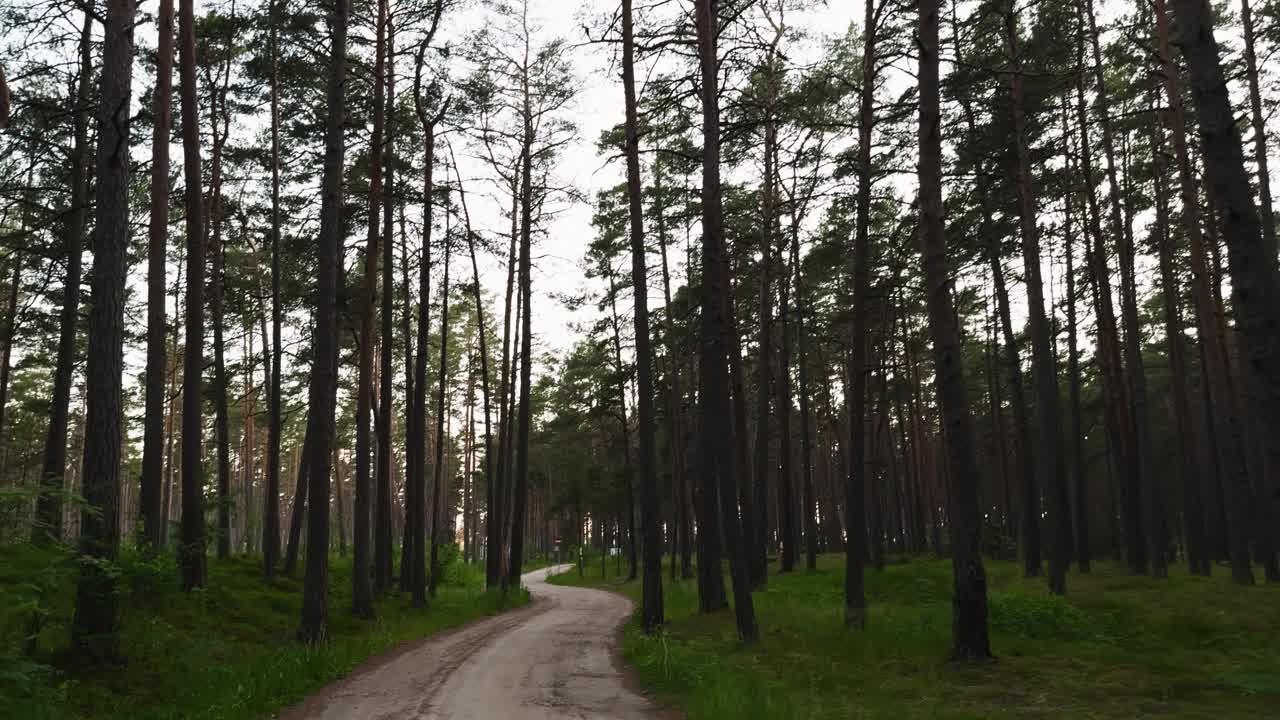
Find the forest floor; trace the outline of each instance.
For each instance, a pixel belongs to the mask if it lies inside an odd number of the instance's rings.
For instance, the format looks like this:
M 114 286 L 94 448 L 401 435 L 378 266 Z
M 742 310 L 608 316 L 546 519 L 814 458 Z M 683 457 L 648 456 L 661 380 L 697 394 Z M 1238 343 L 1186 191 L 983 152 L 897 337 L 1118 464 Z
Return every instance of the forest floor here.
M 664 568 L 665 633 L 651 638 L 641 635 L 636 618 L 627 625 L 623 646 L 625 661 L 637 671 L 642 687 L 692 720 L 746 719 L 957 718 L 1276 718 L 1280 712 L 1280 586 L 1242 588 L 1231 585 L 1228 569 L 1215 566 L 1213 578 L 1190 577 L 1182 567 L 1172 568 L 1166 582 L 1131 575 L 1109 562 L 1096 563 L 1091 575 L 1069 574 L 1065 599 L 1049 596 L 1044 578 L 1023 579 L 1020 565 L 1010 562 L 988 562 L 990 617 L 994 662 L 964 667 L 949 664 L 951 562 L 931 558 L 899 559 L 881 571 L 867 569 L 868 628 L 864 631 L 843 629 L 843 555 L 820 556 L 817 571 L 776 574 L 777 564 L 771 560 L 767 587 L 752 596 L 763 634 L 758 644 L 746 647 L 738 641 L 731 612 L 699 615 L 695 579 L 672 582 Z M 599 562 L 552 578 L 552 583 L 604 587 L 639 600 L 640 585 L 618 576 L 611 558 L 603 577 Z
M 330 568 L 328 643 L 311 649 L 294 641 L 301 608 L 301 572 L 268 585 L 262 579 L 261 558 L 210 559 L 208 588 L 190 593 L 181 593 L 172 554 L 148 560 L 127 552 L 118 563 L 122 586 L 122 663 L 111 666 L 84 666 L 67 653 L 76 568 L 71 554 L 22 546 L 0 546 L 0 717 L 28 720 L 143 720 L 251 718 L 266 717 L 352 671 L 365 660 L 406 643 L 528 602 L 526 592 L 506 598 L 484 591 L 483 569 L 449 561 L 438 595 L 425 611 L 411 608 L 404 593 L 381 598 L 376 603 L 377 621 L 361 621 L 351 616 L 351 560 L 334 556 Z M 32 617 L 41 618 L 34 655 L 25 653 L 20 638 L 32 635 Z

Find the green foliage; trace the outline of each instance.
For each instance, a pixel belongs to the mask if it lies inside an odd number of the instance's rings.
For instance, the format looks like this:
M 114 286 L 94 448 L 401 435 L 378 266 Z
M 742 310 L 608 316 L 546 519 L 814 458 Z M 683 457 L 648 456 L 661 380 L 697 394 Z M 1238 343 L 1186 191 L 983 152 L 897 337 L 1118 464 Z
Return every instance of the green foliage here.
M 360 621 L 352 616 L 350 562 L 336 559 L 331 562 L 329 642 L 318 648 L 303 647 L 294 640 L 301 607 L 301 578 L 280 577 L 270 586 L 262 578 L 260 558 L 210 559 L 208 588 L 189 593 L 180 592 L 174 556 L 127 550 L 108 568 L 118 577 L 123 616 L 120 643 L 125 662 L 118 665 L 90 665 L 68 652 L 77 562 L 68 551 L 6 545 L 0 551 L 0 716 L 46 720 L 90 718 L 144 720 L 263 717 L 294 702 L 351 670 L 366 659 L 403 643 L 527 601 L 524 592 L 507 597 L 483 591 L 483 571 L 464 565 L 456 551 L 445 550 L 446 573 L 438 595 L 427 610 L 412 609 L 406 597 L 392 595 L 377 599 L 375 622 Z M 26 652 L 31 616 L 40 615 L 35 653 Z
M 1088 615 L 1059 596 L 1047 595 L 1037 597 L 1016 593 L 996 592 L 989 595 L 989 621 L 993 629 L 1030 638 L 1071 640 L 1089 638 L 1093 636 Z
M 991 634 L 998 661 L 974 667 L 949 664 L 951 568 L 949 561 L 915 559 L 866 574 L 870 616 L 865 632 L 842 628 L 843 556 L 822 556 L 817 572 L 770 576 L 767 587 L 753 596 L 763 635 L 757 644 L 745 647 L 737 639 L 731 614 L 698 615 L 695 581 L 663 582 L 668 622 L 663 635 L 643 636 L 636 621 L 627 626 L 623 654 L 647 689 L 694 720 L 759 719 L 1067 717 L 1251 718 L 1272 716 L 1280 703 L 1280 587 L 1235 588 L 1223 574 L 1207 579 L 1188 576 L 1171 568 L 1172 578 L 1162 582 L 1127 575 L 1122 568 L 1096 563 L 1093 575 L 1069 575 L 1067 598 L 1049 596 L 1042 578 L 1023 578 L 1017 562 L 993 562 L 988 565 Z M 583 580 L 575 569 L 552 582 L 599 586 L 639 598 L 638 583 L 619 584 L 611 563 L 604 579 L 598 562 L 586 564 Z

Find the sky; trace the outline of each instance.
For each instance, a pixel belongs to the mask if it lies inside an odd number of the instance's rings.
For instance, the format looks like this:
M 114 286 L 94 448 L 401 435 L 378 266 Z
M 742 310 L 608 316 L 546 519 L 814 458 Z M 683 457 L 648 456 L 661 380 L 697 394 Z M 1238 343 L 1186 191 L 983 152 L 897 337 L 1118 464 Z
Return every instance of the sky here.
M 567 149 L 557 169 L 560 178 L 571 183 L 586 199 L 623 181 L 622 159 L 611 161 L 597 154 L 595 143 L 601 132 L 622 122 L 624 112 L 620 66 L 611 60 L 609 49 L 587 44 L 582 25 L 585 20 L 612 12 L 619 4 L 614 0 L 531 0 L 531 13 L 543 37 L 559 36 L 573 44 L 572 58 L 579 84 L 571 115 L 579 129 L 578 140 Z M 567 207 L 552 223 L 543 242 L 533 277 L 535 298 L 534 332 L 539 350 L 559 354 L 569 349 L 578 335 L 573 326 L 594 316 L 590 305 L 574 313 L 550 295 L 600 289 L 590 286 L 579 266 L 594 232 L 591 225 L 592 207 L 584 202 Z M 822 36 L 842 31 L 862 12 L 860 3 L 835 2 L 819 5 L 794 17 L 795 24 L 813 34 L 816 41 L 807 43 L 797 61 L 815 53 Z M 505 282 L 504 270 L 494 263 L 488 263 L 483 284 L 494 291 Z M 485 19 L 484 9 L 476 7 L 466 14 L 452 30 L 462 32 Z M 493 229 L 502 228 L 497 206 L 490 204 L 477 214 Z M 683 261 L 672 271 L 682 278 Z M 636 72 L 641 84 L 646 74 L 643 67 Z

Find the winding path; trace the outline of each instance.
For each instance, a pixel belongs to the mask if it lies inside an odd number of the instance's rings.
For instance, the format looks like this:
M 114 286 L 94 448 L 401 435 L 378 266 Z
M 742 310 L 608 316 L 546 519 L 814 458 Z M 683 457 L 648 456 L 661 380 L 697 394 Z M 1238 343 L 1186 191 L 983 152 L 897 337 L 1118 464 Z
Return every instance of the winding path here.
M 524 574 L 523 581 L 533 597 L 528 606 L 443 633 L 376 659 L 281 715 L 283 720 L 497 720 L 584 719 L 635 720 L 665 717 L 652 703 L 629 687 L 617 658 L 618 630 L 631 613 L 632 603 L 620 595 L 604 591 L 547 584 L 548 575 L 572 567 L 565 565 Z

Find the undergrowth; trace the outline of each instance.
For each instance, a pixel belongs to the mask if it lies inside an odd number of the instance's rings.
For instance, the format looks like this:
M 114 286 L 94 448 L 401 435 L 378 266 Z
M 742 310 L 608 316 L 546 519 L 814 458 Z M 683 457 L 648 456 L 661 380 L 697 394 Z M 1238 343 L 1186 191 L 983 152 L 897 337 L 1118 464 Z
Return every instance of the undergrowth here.
M 268 585 L 263 578 L 260 558 L 210 559 L 208 587 L 189 593 L 181 593 L 173 555 L 146 556 L 129 550 L 115 563 L 120 576 L 122 663 L 115 665 L 87 665 L 68 650 L 76 562 L 68 551 L 0 545 L 0 717 L 36 720 L 103 719 L 156 720 L 262 718 L 344 675 L 366 659 L 404 643 L 528 601 L 525 592 L 505 596 L 484 591 L 484 568 L 463 563 L 455 547 L 446 545 L 441 557 L 442 585 L 427 609 L 412 609 L 406 594 L 391 594 L 376 600 L 377 620 L 364 622 L 351 616 L 351 564 L 346 558 L 331 558 L 328 642 L 313 648 L 294 641 L 301 610 L 301 578 L 281 576 Z
M 1128 575 L 1122 568 L 1102 563 L 1090 575 L 1070 574 L 1065 598 L 1048 595 L 1044 578 L 1024 578 L 1016 562 L 989 562 L 989 618 L 995 662 L 962 667 L 949 663 L 951 563 L 921 558 L 887 565 L 883 571 L 867 570 L 868 625 L 864 632 L 843 628 L 843 556 L 822 556 L 816 572 L 770 573 L 766 587 L 752 595 L 762 632 L 760 642 L 746 647 L 737 638 L 731 612 L 698 615 L 695 580 L 672 581 L 664 568 L 665 632 L 652 637 L 642 635 L 635 621 L 627 626 L 623 654 L 646 690 L 694 720 L 744 719 L 779 720 L 1031 717 L 1136 718 L 1276 718 L 1280 707 L 1280 587 L 1237 588 L 1221 568 L 1212 578 L 1193 577 L 1176 568 L 1166 581 Z M 602 578 L 600 564 L 587 564 L 582 578 L 577 569 L 556 577 L 552 582 L 604 587 L 639 599 L 638 583 L 624 583 L 611 562 Z

